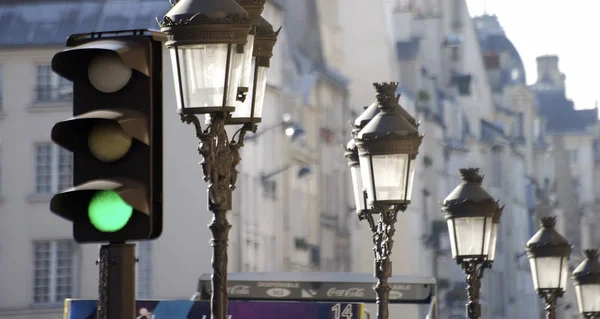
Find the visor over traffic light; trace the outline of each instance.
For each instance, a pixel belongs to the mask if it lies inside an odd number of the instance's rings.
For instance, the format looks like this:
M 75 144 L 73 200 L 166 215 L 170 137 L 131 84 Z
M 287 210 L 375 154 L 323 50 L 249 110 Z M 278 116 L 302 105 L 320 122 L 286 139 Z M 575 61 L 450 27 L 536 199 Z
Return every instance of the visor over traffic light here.
M 52 61 L 52 68 L 58 75 L 71 81 L 73 81 L 78 70 L 82 66 L 89 65 L 91 58 L 101 55 L 108 56 L 117 57 L 122 61 L 124 65 L 141 73 L 149 77 L 150 76 L 149 55 L 149 51 L 144 43 L 146 39 L 137 39 L 133 37 L 127 37 L 127 39 L 100 39 L 96 41 L 88 42 L 65 50 L 56 54 Z M 113 58 L 109 60 L 115 61 Z

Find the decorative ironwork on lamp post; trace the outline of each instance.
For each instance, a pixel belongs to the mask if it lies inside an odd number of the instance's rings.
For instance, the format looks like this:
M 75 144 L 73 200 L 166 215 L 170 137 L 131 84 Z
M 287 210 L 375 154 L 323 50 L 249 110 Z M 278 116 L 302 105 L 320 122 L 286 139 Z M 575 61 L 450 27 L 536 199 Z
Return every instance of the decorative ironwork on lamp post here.
M 463 182 L 453 190 L 443 202 L 442 207 L 448 226 L 451 246 L 452 256 L 461 267 L 466 275 L 467 291 L 469 302 L 466 306 L 466 313 L 468 318 L 479 318 L 481 314 L 481 306 L 479 302 L 481 282 L 485 268 L 491 268 L 495 255 L 495 248 L 499 222 L 503 207 L 499 206 L 497 201 L 481 187 L 483 176 L 479 174 L 479 168 L 469 168 L 467 169 L 459 169 Z
M 526 252 L 529 259 L 534 287 L 539 296 L 545 301 L 545 307 L 546 319 L 556 319 L 556 313 L 557 299 L 562 297 L 565 291 L 568 274 L 568 263 L 572 248 L 568 241 L 555 230 L 556 221 L 556 217 L 544 217 L 540 220 L 542 228 L 526 243 Z
M 171 54 L 178 111 L 183 122 L 194 125 L 199 143 L 198 149 L 201 156 L 204 179 L 208 184 L 208 208 L 213 214 L 213 219 L 209 227 L 212 233 L 211 244 L 213 248 L 212 269 L 211 318 L 216 319 L 225 319 L 227 315 L 227 257 L 228 234 L 231 227 L 225 214 L 231 209 L 232 192 L 235 188 L 237 177 L 236 167 L 240 160 L 240 149 L 244 144 L 244 138 L 247 131 L 254 132 L 260 119 L 266 83 L 266 72 L 278 34 L 267 21 L 260 17 L 266 0 L 172 0 L 173 7 L 159 22 L 162 31 L 167 37 L 166 45 Z M 240 129 L 229 140 L 226 125 L 241 125 Z M 197 115 L 204 115 L 206 120 L 204 130 Z
M 346 153 L 351 171 L 359 220 L 367 219 L 373 235 L 375 262 L 375 276 L 378 280 L 375 289 L 377 296 L 378 311 L 377 319 L 389 319 L 389 296 L 391 289 L 387 279 L 392 275 L 391 257 L 397 214 L 406 210 L 407 206 L 410 202 L 416 159 L 423 136 L 419 135 L 418 126 L 413 118 L 398 104 L 399 96 L 395 94 L 398 83 L 374 83 L 377 94 L 377 102 L 366 108 L 364 113 L 356 120 L 353 132 L 353 140 L 346 147 Z M 379 214 L 379 219 L 376 224 L 373 215 Z
M 589 249 L 584 251 L 585 260 L 573 271 L 573 277 L 578 306 L 580 312 L 585 319 L 600 319 L 600 266 L 598 250 L 596 249 Z

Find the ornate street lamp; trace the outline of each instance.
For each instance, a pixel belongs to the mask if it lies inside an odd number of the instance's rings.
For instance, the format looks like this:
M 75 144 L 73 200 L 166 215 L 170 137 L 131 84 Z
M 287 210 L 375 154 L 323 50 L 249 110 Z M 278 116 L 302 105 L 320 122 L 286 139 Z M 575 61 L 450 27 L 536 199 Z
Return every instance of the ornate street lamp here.
M 526 243 L 526 252 L 530 261 L 530 265 L 532 274 L 534 287 L 540 297 L 543 298 L 546 305 L 545 310 L 547 319 L 556 319 L 556 311 L 557 299 L 563 296 L 565 290 L 568 274 L 568 262 L 572 248 L 568 241 L 555 230 L 556 221 L 555 217 L 545 217 L 541 219 L 541 229 Z
M 266 21 L 260 17 L 266 0 L 173 0 L 174 5 L 158 24 L 167 38 L 165 46 L 170 49 L 178 111 L 183 122 L 194 125 L 199 142 L 198 150 L 203 158 L 202 163 L 204 179 L 208 184 L 208 206 L 214 218 L 209 226 L 213 236 L 211 243 L 213 247 L 211 313 L 212 319 L 225 319 L 227 315 L 227 256 L 228 234 L 231 227 L 226 216 L 232 205 L 231 201 L 237 178 L 236 166 L 240 161 L 239 151 L 243 144 L 246 131 L 256 131 L 256 125 L 262 109 L 262 98 L 257 98 L 260 94 L 264 95 L 266 84 L 266 72 L 277 35 Z M 242 126 L 229 141 L 225 125 L 238 124 Z M 197 115 L 205 115 L 207 127 L 203 130 Z M 251 110 L 245 113 L 241 111 L 240 116 L 234 116 L 237 107 Z M 248 92 L 252 93 L 252 98 L 247 99 Z
M 480 288 L 484 270 L 490 266 L 495 256 L 497 229 L 502 208 L 499 207 L 498 202 L 481 187 L 483 176 L 479 174 L 479 168 L 459 169 L 463 181 L 444 200 L 442 207 L 448 226 L 451 246 L 452 256 L 461 267 L 466 275 L 467 289 L 469 302 L 466 306 L 466 313 L 468 318 L 479 318 L 481 314 L 481 307 L 479 303 Z
M 573 272 L 573 279 L 575 282 L 575 289 L 580 313 L 587 319 L 600 319 L 600 263 L 598 260 L 598 249 L 589 249 L 584 251 L 585 259 Z
M 377 94 L 377 103 L 368 107 L 355 123 L 356 127 L 353 133 L 356 147 L 349 143 L 346 154 L 353 177 L 357 210 L 362 209 L 358 218 L 367 220 L 373 233 L 375 260 L 375 276 L 378 280 L 375 290 L 377 295 L 378 311 L 377 318 L 385 319 L 389 317 L 388 305 L 391 288 L 387 282 L 392 273 L 392 266 L 390 258 L 398 211 L 405 211 L 410 202 L 416 158 L 423 136 L 420 136 L 413 118 L 404 117 L 408 113 L 398 104 L 399 96 L 395 94 L 398 82 L 390 83 L 374 83 Z M 373 214 L 379 214 L 380 218 L 376 225 Z M 356 169 L 360 167 L 360 175 Z M 360 201 L 364 201 L 364 206 Z
M 417 128 L 402 115 L 403 108 L 398 104 L 399 96 L 394 96 L 398 83 L 375 83 L 380 112 L 371 119 L 356 135 L 355 139 L 358 150 L 362 179 L 367 192 L 368 204 L 378 211 L 391 211 L 405 210 L 410 203 L 416 158 L 422 139 Z

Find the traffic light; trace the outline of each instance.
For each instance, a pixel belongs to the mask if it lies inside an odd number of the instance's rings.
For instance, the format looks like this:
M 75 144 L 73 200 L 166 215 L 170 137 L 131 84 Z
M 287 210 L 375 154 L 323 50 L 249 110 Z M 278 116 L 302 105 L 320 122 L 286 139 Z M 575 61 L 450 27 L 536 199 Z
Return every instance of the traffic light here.
M 67 41 L 67 49 L 55 55 L 52 60 L 52 68 L 55 73 L 73 82 L 73 117 L 54 125 L 51 135 L 54 142 L 73 153 L 73 187 L 57 194 L 51 199 L 50 208 L 52 212 L 73 222 L 73 234 L 76 241 L 81 243 L 96 242 L 122 242 L 130 240 L 154 239 L 160 236 L 162 229 L 162 45 L 159 33 L 143 30 L 122 31 L 71 35 Z

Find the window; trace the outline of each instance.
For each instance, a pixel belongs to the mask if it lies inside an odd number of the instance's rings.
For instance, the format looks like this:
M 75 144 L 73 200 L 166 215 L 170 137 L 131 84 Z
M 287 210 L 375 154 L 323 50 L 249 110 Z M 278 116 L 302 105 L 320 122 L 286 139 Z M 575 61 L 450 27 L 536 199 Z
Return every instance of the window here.
M 266 180 L 262 180 L 263 192 L 263 196 L 268 199 L 275 200 L 277 199 L 277 182 L 273 180 L 272 180 L 264 179 Z
M 36 102 L 57 102 L 70 100 L 72 95 L 72 84 L 67 80 L 59 76 L 52 71 L 50 65 L 37 65 L 36 71 L 37 75 L 36 82 Z
M 523 113 L 520 113 L 514 118 L 512 126 L 512 136 L 515 138 L 521 138 L 524 136 L 523 133 Z
M 72 186 L 72 179 L 73 161 L 72 154 L 66 150 L 61 148 L 56 145 L 49 143 L 41 143 L 35 145 L 35 173 L 36 171 L 35 190 L 35 194 L 52 194 L 64 189 Z
M 73 298 L 75 293 L 77 264 L 77 245 L 71 240 L 60 240 L 56 241 L 38 241 L 34 242 L 34 287 L 33 300 L 34 304 L 59 304 L 63 302 L 65 298 Z
M 151 298 L 152 267 L 152 257 L 151 242 L 147 241 L 137 242 L 136 249 L 136 256 L 138 260 L 136 264 L 136 298 Z
M 539 118 L 535 118 L 537 119 L 534 119 L 533 130 L 534 138 L 537 139 L 540 137 L 541 133 L 541 129 L 542 129 L 541 125 L 541 121 Z

